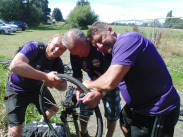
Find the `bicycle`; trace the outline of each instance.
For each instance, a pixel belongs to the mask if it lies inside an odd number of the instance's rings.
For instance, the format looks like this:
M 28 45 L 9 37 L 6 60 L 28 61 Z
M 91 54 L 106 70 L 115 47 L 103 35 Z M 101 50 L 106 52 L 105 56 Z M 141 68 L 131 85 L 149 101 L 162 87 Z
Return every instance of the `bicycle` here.
M 41 87 L 40 94 L 40 102 L 41 110 L 43 113 L 44 118 L 49 127 L 49 128 L 53 133 L 54 131 L 55 136 L 59 137 L 57 131 L 53 128 L 52 123 L 59 123 L 62 121 L 64 125 L 66 133 L 66 137 L 70 137 L 74 135 L 78 137 L 81 137 L 80 132 L 79 132 L 82 127 L 79 123 L 80 118 L 79 113 L 79 106 L 75 96 L 75 92 L 74 85 L 75 85 L 81 89 L 84 93 L 87 93 L 88 91 L 81 82 L 71 76 L 66 74 L 57 74 L 58 77 L 67 81 L 68 85 L 68 87 L 66 91 L 66 93 L 61 91 L 53 90 L 51 92 L 56 102 L 56 103 L 51 102 L 51 101 L 44 98 L 44 92 L 47 87 L 43 84 Z M 103 132 L 103 123 L 101 114 L 98 106 L 94 109 L 95 115 L 92 115 L 88 123 L 88 132 L 90 136 L 101 137 Z M 47 103 L 52 104 L 58 107 L 59 109 L 58 113 L 52 112 L 56 114 L 55 115 L 49 119 L 47 117 L 44 111 L 48 109 L 43 105 Z
M 71 75 L 73 74 L 73 71 L 69 66 L 70 63 L 66 64 L 67 63 L 63 63 L 64 65 L 64 73 Z
M 0 65 L 1 63 L 4 67 L 8 67 L 10 65 L 11 61 L 11 59 L 7 59 L 9 60 L 0 60 Z

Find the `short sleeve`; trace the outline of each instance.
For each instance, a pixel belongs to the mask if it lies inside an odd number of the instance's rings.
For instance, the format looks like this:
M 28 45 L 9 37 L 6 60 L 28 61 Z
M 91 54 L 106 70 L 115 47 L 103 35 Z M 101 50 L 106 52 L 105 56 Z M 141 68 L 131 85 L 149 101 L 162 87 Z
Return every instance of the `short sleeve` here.
M 141 49 L 141 43 L 139 37 L 136 37 L 129 35 L 128 36 L 120 37 L 119 38 L 116 42 L 114 46 L 112 56 L 113 56 L 111 64 L 113 65 L 114 64 L 128 65 L 133 66 L 135 65 L 135 62 L 137 58 L 137 56 L 139 53 Z
M 34 60 L 34 59 L 37 55 L 39 50 L 38 49 L 38 43 L 36 42 L 30 42 L 28 43 L 21 49 L 19 53 L 22 53 L 28 58 L 29 62 L 33 60 Z

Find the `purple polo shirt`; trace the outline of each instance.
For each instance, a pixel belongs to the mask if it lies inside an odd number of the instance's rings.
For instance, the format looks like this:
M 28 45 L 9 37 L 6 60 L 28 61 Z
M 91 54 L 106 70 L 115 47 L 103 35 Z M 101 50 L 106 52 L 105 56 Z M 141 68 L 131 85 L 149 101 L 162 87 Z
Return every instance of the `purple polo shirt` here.
M 29 42 L 23 47 L 19 53 L 23 53 L 28 59 L 29 61 L 29 65 L 36 69 L 41 71 L 44 72 L 48 73 L 51 71 L 56 71 L 59 73 L 64 73 L 64 67 L 61 59 L 59 58 L 57 62 L 55 63 L 54 64 L 55 59 L 51 60 L 48 60 L 46 57 L 45 52 L 47 51 L 42 52 L 42 54 L 38 59 L 34 60 L 37 56 L 38 56 L 38 51 L 40 50 L 38 46 L 38 42 Z M 20 76 L 13 72 L 10 73 L 12 74 L 9 74 L 8 81 L 8 85 L 17 92 L 28 92 L 33 91 L 39 89 L 42 83 L 42 81 L 38 80 L 36 80 Z M 45 51 L 47 47 L 47 45 L 46 44 L 45 47 Z M 11 83 L 10 81 L 10 77 L 11 75 Z M 30 61 L 32 61 L 33 59 L 33 62 Z
M 162 58 L 159 54 L 155 47 L 151 42 L 151 41 L 144 37 L 140 34 L 135 32 L 129 32 L 125 33 L 121 33 L 117 39 L 115 44 L 113 48 L 112 59 L 111 65 L 118 64 L 123 65 L 127 65 L 131 66 L 131 68 L 124 77 L 123 81 L 119 83 L 119 87 L 123 97 L 126 102 L 131 108 L 134 112 L 145 115 L 150 116 L 161 115 L 167 114 L 178 106 L 180 102 L 180 98 L 173 85 L 171 77 L 164 62 Z

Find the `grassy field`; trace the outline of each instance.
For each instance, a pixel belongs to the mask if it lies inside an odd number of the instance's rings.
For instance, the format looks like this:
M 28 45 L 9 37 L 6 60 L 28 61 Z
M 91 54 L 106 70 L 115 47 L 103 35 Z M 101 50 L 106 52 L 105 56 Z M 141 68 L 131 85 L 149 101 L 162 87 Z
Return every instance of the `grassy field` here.
M 161 35 L 160 43 L 156 45 L 156 47 L 163 58 L 164 59 L 167 66 L 171 75 L 175 86 L 178 91 L 183 91 L 183 36 L 183 30 L 156 30 L 158 36 L 158 32 L 162 32 L 162 37 Z M 9 35 L 0 35 L 0 60 L 12 59 L 14 53 L 17 49 L 20 45 L 21 46 L 30 41 L 38 41 L 46 43 L 51 39 L 54 34 L 59 33 L 64 33 L 68 30 L 62 30 L 62 27 L 63 23 L 58 23 L 55 25 L 39 25 L 41 26 L 35 28 L 31 28 L 31 27 L 25 31 L 18 31 Z M 1 129 L 5 130 L 6 121 L 5 116 L 5 109 L 3 104 L 3 100 L 5 91 L 6 79 L 9 71 L 0 64 L 0 119 L 0 129 Z M 33 122 L 41 118 L 36 116 L 38 116 L 38 115 L 37 111 L 34 106 L 30 106 L 28 110 L 26 115 L 27 119 L 26 121 L 27 123 L 31 122 L 31 118 L 29 114 L 35 114 L 33 115 L 37 118 L 33 120 Z M 151 39 L 152 35 L 152 29 L 150 28 L 137 28 L 139 29 L 139 33 L 143 33 L 144 35 L 150 39 Z M 122 32 L 133 31 L 133 27 L 116 27 L 116 31 L 118 32 Z M 61 57 L 64 63 L 69 63 L 69 51 L 66 51 Z M 83 30 L 85 34 L 87 30 Z M 113 28 L 114 30 L 114 26 L 110 26 Z

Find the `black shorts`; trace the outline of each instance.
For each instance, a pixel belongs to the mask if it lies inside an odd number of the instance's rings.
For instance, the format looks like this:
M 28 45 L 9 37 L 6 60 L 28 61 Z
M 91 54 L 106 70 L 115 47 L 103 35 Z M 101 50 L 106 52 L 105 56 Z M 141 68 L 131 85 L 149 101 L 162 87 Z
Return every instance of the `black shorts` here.
M 127 137 L 166 137 L 173 137 L 174 132 L 174 128 L 178 120 L 179 114 L 180 106 L 175 109 L 167 115 L 155 116 L 145 116 L 138 114 L 135 113 L 131 111 L 128 105 L 125 105 L 120 114 L 120 122 L 121 126 L 127 128 L 128 132 Z
M 23 124 L 23 123 L 25 119 L 25 114 L 27 106 L 31 103 L 35 104 L 40 114 L 42 114 L 41 109 L 40 111 L 39 97 L 40 89 L 34 90 L 36 91 L 20 93 L 13 91 L 8 85 L 6 88 L 6 92 L 4 100 L 4 102 L 6 109 L 8 120 L 9 126 L 11 127 Z M 54 102 L 56 102 L 55 101 L 49 90 L 46 87 L 45 95 L 48 99 Z M 53 106 L 54 105 L 49 104 L 45 104 L 46 108 L 49 108 Z

